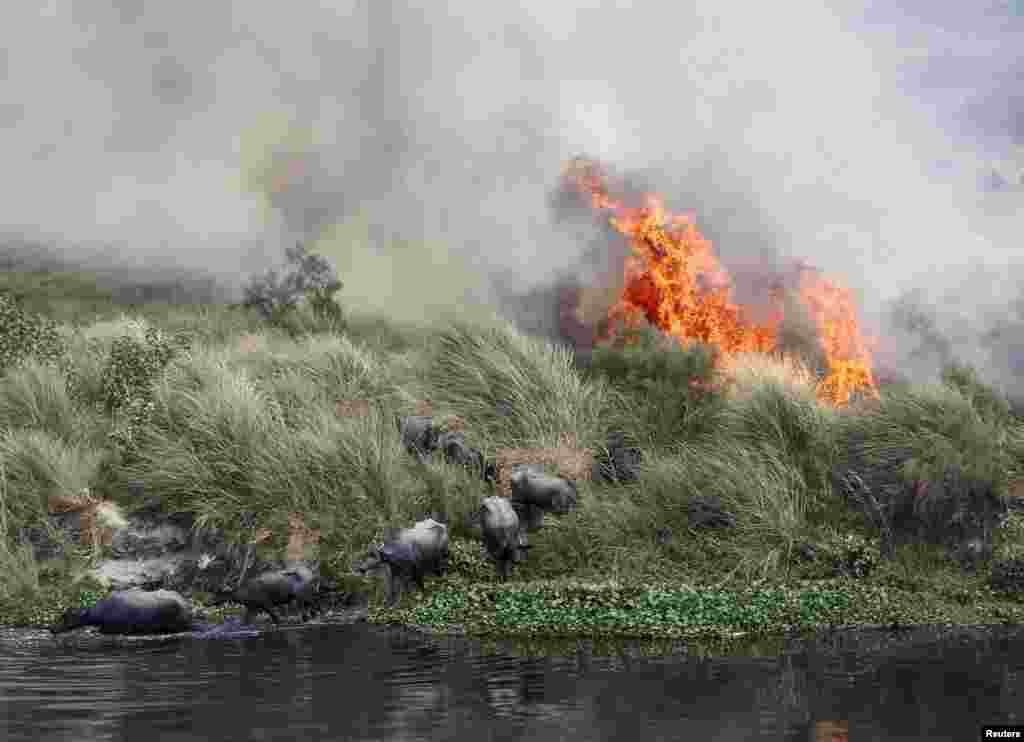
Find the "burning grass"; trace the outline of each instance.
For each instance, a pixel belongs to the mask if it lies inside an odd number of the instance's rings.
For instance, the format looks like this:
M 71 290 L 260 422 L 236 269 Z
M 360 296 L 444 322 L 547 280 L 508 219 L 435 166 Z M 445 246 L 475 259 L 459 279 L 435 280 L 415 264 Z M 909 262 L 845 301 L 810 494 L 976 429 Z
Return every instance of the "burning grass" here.
M 826 375 L 819 388 L 820 397 L 834 404 L 846 404 L 855 392 L 875 389 L 868 344 L 859 327 L 855 305 L 851 292 L 804 263 L 796 262 L 788 275 L 779 275 L 759 307 L 742 307 L 733 302 L 732 279 L 719 261 L 710 242 L 699 232 L 693 215 L 672 213 L 665 207 L 663 197 L 652 193 L 633 193 L 597 162 L 575 157 L 563 169 L 562 189 L 607 218 L 608 226 L 627 239 L 632 253 L 625 259 L 622 295 L 609 309 L 601 334 L 606 338 L 614 336 L 621 327 L 634 328 L 644 320 L 684 344 L 697 342 L 715 346 L 726 357 L 739 353 L 766 353 L 778 350 L 789 303 L 795 301 L 810 320 L 827 365 Z M 766 317 L 755 322 L 755 313 Z

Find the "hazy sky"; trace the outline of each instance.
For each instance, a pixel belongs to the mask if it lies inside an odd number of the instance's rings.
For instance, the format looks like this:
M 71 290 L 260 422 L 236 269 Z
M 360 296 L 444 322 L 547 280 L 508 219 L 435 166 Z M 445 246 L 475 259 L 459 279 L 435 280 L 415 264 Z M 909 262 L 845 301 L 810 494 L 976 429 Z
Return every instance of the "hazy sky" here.
M 979 328 L 1019 291 L 1023 189 L 1013 179 L 1024 167 L 1024 8 L 1020 3 L 852 2 L 753 3 L 737 0 L 482 3 L 465 0 L 266 3 L 122 0 L 54 1 L 11 4 L 0 30 L 0 154 L 4 167 L 0 232 L 76 249 L 88 244 L 114 245 L 127 263 L 163 259 L 243 277 L 294 238 L 306 236 L 337 261 L 349 299 L 417 317 L 425 306 L 458 306 L 470 292 L 486 300 L 490 275 L 513 276 L 525 287 L 574 265 L 589 236 L 554 224 L 547 199 L 566 157 L 585 152 L 638 175 L 681 210 L 692 210 L 723 256 L 741 272 L 777 256 L 803 257 L 857 289 L 867 312 L 912 287 L 935 299 L 956 288 L 961 298 L 941 300 L 943 311 L 969 328 Z M 995 169 L 1003 180 L 983 189 L 983 176 Z

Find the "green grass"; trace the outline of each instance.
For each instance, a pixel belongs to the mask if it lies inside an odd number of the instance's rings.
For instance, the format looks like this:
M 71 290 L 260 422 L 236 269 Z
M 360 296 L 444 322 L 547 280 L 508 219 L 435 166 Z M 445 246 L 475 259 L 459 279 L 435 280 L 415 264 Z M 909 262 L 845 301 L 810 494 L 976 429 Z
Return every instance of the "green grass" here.
M 860 465 L 887 476 L 930 477 L 951 460 L 1000 491 L 1024 472 L 1024 432 L 995 394 L 964 366 L 949 369 L 942 386 L 893 389 L 876 401 L 837 411 L 815 399 L 815 375 L 784 359 L 741 358 L 722 373 L 707 347 L 662 347 L 657 332 L 643 331 L 632 346 L 598 351 L 588 372 L 576 372 L 569 352 L 492 320 L 414 324 L 346 312 L 344 326 L 327 324 L 308 314 L 269 326 L 244 307 L 206 305 L 118 305 L 82 277 L 34 276 L 20 309 L 54 316 L 63 353 L 55 359 L 49 344 L 35 358 L 32 333 L 19 336 L 18 360 L 0 378 L 0 462 L 3 526 L 0 555 L 0 621 L 25 623 L 87 598 L 98 589 L 80 581 L 90 554 L 73 552 L 61 565 L 39 565 L 13 537 L 20 526 L 43 523 L 47 498 L 90 490 L 132 509 L 127 483 L 138 478 L 170 508 L 194 512 L 200 526 L 220 526 L 230 538 L 242 538 L 240 517 L 249 512 L 276 536 L 264 550 L 281 554 L 289 514 L 296 512 L 321 533 L 321 559 L 327 574 L 344 575 L 351 561 L 388 528 L 439 510 L 448 514 L 453 541 L 453 574 L 396 611 L 374 610 L 375 620 L 523 635 L 588 633 L 611 636 L 683 636 L 764 632 L 829 623 L 905 623 L 934 618 L 1009 620 L 1020 608 L 986 592 L 983 575 L 963 575 L 935 551 L 901 549 L 892 563 L 876 564 L 876 537 L 830 487 L 833 466 Z M 612 429 L 638 439 L 645 457 L 636 482 L 624 487 L 582 480 L 578 512 L 546 521 L 526 562 L 515 565 L 511 584 L 495 583 L 493 565 L 482 558 L 468 518 L 491 489 L 469 473 L 435 458 L 422 465 L 404 452 L 393 417 L 429 400 L 436 414 L 462 417 L 470 441 L 490 455 L 502 448 L 552 447 L 567 439 L 594 452 Z M 858 552 L 876 568 L 861 580 L 827 580 L 828 568 L 800 563 L 794 553 L 805 542 L 832 556 Z M 728 532 L 694 531 L 688 522 L 688 501 L 713 495 L 737 518 Z M 997 537 L 999 556 L 1018 556 L 1024 527 L 1015 521 Z M 337 402 L 365 402 L 366 415 L 339 415 Z M 667 545 L 654 539 L 662 527 L 674 533 Z
M 465 420 L 470 430 L 493 447 L 555 446 L 561 436 L 572 436 L 581 446 L 595 446 L 603 439 L 604 420 L 618 401 L 610 385 L 600 380 L 586 381 L 576 373 L 568 350 L 522 334 L 507 325 L 480 328 L 465 324 L 455 324 L 439 333 L 435 349 L 428 361 L 423 392 L 428 399 Z M 501 414 L 499 405 L 505 405 L 506 414 Z

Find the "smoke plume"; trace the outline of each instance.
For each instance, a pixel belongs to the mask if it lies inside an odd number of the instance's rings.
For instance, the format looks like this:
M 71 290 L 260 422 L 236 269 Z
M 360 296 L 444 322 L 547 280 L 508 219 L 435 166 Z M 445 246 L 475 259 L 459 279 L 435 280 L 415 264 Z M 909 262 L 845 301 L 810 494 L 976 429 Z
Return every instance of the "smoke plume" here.
M 929 338 L 1006 384 L 1020 383 L 1015 338 L 1024 338 L 1019 313 L 1024 149 L 1024 94 L 1020 89 L 1024 20 L 1014 3 L 799 1 L 783 6 L 732 0 L 483 3 L 358 0 L 291 4 L 52 0 L 7 10 L 0 34 L 0 154 L 5 165 L 0 230 L 9 245 L 40 244 L 73 262 L 85 255 L 140 269 L 164 266 L 210 271 L 235 289 L 300 238 L 331 258 L 344 282 L 343 301 L 406 319 L 501 308 L 526 325 L 556 324 L 564 299 L 559 279 L 585 286 L 615 267 L 610 251 L 625 249 L 601 225 L 551 206 L 562 162 L 579 153 L 599 158 L 665 198 L 673 210 L 692 211 L 734 277 L 740 298 L 786 260 L 801 257 L 855 290 L 879 342 L 878 361 L 925 376 L 934 371 L 918 352 L 921 322 L 894 321 L 893 302 L 911 290 Z

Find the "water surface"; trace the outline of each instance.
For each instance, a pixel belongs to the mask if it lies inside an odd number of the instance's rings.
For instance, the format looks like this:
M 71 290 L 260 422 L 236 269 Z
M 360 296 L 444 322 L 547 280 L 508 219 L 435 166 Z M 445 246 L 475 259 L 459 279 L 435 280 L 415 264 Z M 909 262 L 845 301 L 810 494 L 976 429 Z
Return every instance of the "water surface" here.
M 583 641 L 557 655 L 535 656 L 519 645 L 491 647 L 455 638 L 429 638 L 359 623 L 278 630 L 245 640 L 176 640 L 118 642 L 85 636 L 61 641 L 40 632 L 0 630 L 0 740 L 155 740 L 179 742 L 210 740 L 625 740 L 973 740 L 984 723 L 1024 723 L 1019 674 L 1024 667 L 1024 632 L 1019 630 L 843 635 L 741 648 L 725 656 L 700 656 L 693 647 L 679 646 L 671 656 L 646 657 L 644 644 L 624 643 L 605 650 Z

